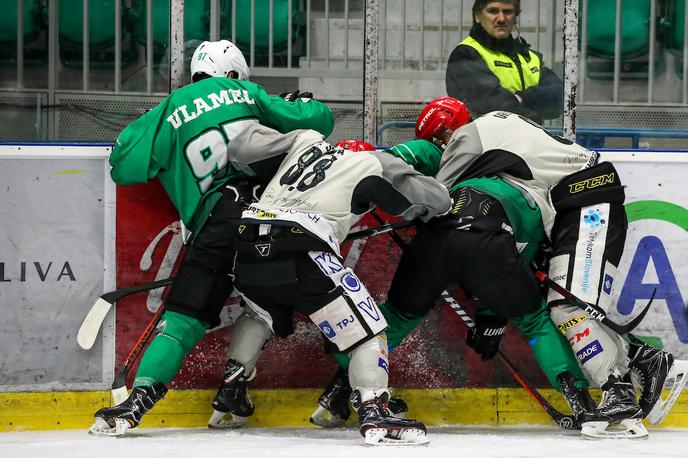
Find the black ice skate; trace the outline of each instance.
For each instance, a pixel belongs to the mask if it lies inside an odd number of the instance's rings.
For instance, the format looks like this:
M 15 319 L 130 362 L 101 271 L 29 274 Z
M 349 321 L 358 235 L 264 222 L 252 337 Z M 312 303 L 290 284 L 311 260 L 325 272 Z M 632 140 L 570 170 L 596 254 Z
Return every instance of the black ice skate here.
M 326 428 L 330 428 L 340 426 L 350 417 L 351 411 L 349 402 L 352 392 L 349 382 L 348 374 L 348 370 L 339 366 L 333 378 L 318 399 L 319 406 L 310 417 L 310 422 L 316 425 Z M 408 410 L 407 404 L 400 398 L 391 397 L 388 403 L 388 407 L 393 416 L 402 418 Z
M 144 386 L 134 387 L 129 397 L 123 402 L 117 406 L 99 409 L 94 415 L 96 420 L 89 430 L 89 433 L 100 436 L 122 436 L 129 428 L 134 428 L 141 423 L 143 415 L 151 409 L 167 393 L 167 389 L 161 382 L 157 382 L 150 386 Z
M 635 438 L 646 437 L 648 433 L 641 421 L 643 417 L 643 411 L 637 403 L 634 390 L 629 376 L 623 379 L 612 373 L 602 388 L 603 392 L 602 399 L 598 408 L 591 412 L 586 412 L 581 415 L 582 431 L 583 436 L 595 438 Z M 609 425 L 619 425 L 608 430 Z
M 573 424 L 577 426 L 575 429 L 580 429 L 580 422 L 582 415 L 586 412 L 592 412 L 596 407 L 594 402 L 586 388 L 577 388 L 575 385 L 575 377 L 568 370 L 557 375 L 556 379 L 560 386 L 563 394 L 573 414 Z
M 339 366 L 334 376 L 318 399 L 319 406 L 310 417 L 310 422 L 316 425 L 327 428 L 339 426 L 345 422 L 350 417 L 351 411 L 349 401 L 352 391 L 349 383 L 348 370 Z
M 677 360 L 669 353 L 654 348 L 632 338 L 631 343 L 632 358 L 630 364 L 633 382 L 641 392 L 639 403 L 645 417 L 653 424 L 659 424 L 670 411 L 682 390 L 688 380 L 688 361 Z M 665 386 L 669 391 L 666 397 L 662 399 L 662 391 Z
M 421 445 L 429 442 L 426 436 L 426 429 L 424 424 L 412 419 L 404 419 L 393 416 L 388 407 L 389 394 L 385 393 L 368 401 L 362 402 L 359 391 L 354 391 L 351 400 L 352 407 L 357 411 L 360 427 L 359 431 L 364 438 L 365 443 L 369 445 Z
M 208 427 L 221 429 L 236 428 L 242 426 L 247 422 L 249 417 L 254 413 L 254 405 L 251 400 L 247 390 L 248 384 L 256 375 L 256 368 L 247 376 L 243 365 L 231 358 L 227 363 L 225 372 L 222 383 L 212 403 L 214 411 L 208 423 Z

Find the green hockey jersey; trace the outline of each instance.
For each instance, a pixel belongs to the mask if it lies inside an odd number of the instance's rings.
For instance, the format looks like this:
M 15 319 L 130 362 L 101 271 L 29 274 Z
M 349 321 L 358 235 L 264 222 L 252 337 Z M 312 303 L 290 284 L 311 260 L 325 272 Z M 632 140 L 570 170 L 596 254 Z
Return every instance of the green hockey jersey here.
M 524 197 L 523 192 L 500 177 L 494 175 L 463 180 L 451 186 L 450 192 L 461 187 L 470 187 L 489 195 L 500 202 L 512 226 L 519 250 L 526 261 L 530 262 L 536 253 L 540 242 L 546 238 L 540 208 L 532 199 L 528 200 Z M 402 159 L 421 173 L 433 176 L 439 174 L 442 157 L 442 150 L 429 141 L 423 140 L 414 140 L 399 144 L 390 149 L 390 153 Z
M 156 107 L 139 118 L 121 132 L 110 157 L 112 180 L 121 185 L 144 183 L 158 177 L 178 211 L 183 222 L 193 232 L 199 231 L 210 211 L 221 196 L 221 191 L 230 180 L 252 174 L 251 162 L 258 163 L 272 157 L 282 157 L 290 148 L 300 129 L 314 129 L 327 137 L 333 130 L 333 115 L 326 105 L 315 100 L 288 102 L 278 96 L 269 96 L 261 86 L 252 82 L 226 78 L 209 78 L 174 91 Z M 281 159 L 274 161 L 275 169 L 279 164 Z

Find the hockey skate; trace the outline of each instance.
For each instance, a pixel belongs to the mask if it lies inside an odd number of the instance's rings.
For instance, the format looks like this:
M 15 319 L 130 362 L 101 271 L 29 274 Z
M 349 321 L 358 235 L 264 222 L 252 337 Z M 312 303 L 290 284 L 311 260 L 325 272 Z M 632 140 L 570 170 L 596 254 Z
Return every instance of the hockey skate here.
M 660 424 L 670 411 L 688 380 L 688 361 L 682 360 L 675 360 L 671 354 L 646 345 L 636 345 L 633 341 L 632 345 L 636 350 L 629 366 L 632 371 L 631 375 L 634 383 L 641 391 L 639 402 L 645 416 L 652 424 Z M 662 397 L 663 387 L 669 390 L 666 397 Z
M 313 413 L 310 418 L 311 423 L 321 427 L 328 428 L 336 427 L 340 426 L 350 417 L 351 411 L 349 402 L 352 392 L 349 382 L 348 374 L 348 370 L 339 366 L 333 378 L 318 399 L 319 406 Z M 408 410 L 407 404 L 400 398 L 391 397 L 388 403 L 388 407 L 392 415 L 402 419 Z
M 352 407 L 357 411 L 360 427 L 359 431 L 364 438 L 365 445 L 422 445 L 430 442 L 426 436 L 426 429 L 424 424 L 412 419 L 404 419 L 393 416 L 388 407 L 389 394 L 386 392 L 379 396 L 364 402 L 361 401 L 360 391 L 354 391 L 351 400 Z
M 151 409 L 167 392 L 166 388 L 161 382 L 157 382 L 150 386 L 144 386 L 134 387 L 129 397 L 123 402 L 117 406 L 99 409 L 95 414 L 95 423 L 89 428 L 89 433 L 98 436 L 122 436 L 128 429 L 137 427 L 141 422 L 143 415 Z
M 557 375 L 557 380 L 562 390 L 562 392 L 573 414 L 575 429 L 580 429 L 580 421 L 583 414 L 587 412 L 592 412 L 596 407 L 594 402 L 586 388 L 577 388 L 575 385 L 575 378 L 569 371 L 565 371 Z
M 208 428 L 223 429 L 237 428 L 246 424 L 249 418 L 254 412 L 254 406 L 247 391 L 248 384 L 256 375 L 255 367 L 248 376 L 244 375 L 245 370 L 242 364 L 230 358 L 227 363 L 225 372 L 222 383 L 212 403 L 213 413 L 208 422 Z
M 591 412 L 584 412 L 580 418 L 582 426 L 581 434 L 588 438 L 639 438 L 648 436 L 648 432 L 642 423 L 643 411 L 637 403 L 634 390 L 629 377 L 622 379 L 613 373 L 602 387 L 603 393 L 599 407 Z

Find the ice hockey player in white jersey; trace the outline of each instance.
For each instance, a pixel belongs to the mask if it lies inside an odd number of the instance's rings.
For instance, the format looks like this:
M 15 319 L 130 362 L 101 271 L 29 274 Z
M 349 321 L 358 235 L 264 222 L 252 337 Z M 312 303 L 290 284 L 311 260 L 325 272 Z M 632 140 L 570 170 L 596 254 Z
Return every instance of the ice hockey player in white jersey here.
M 282 163 L 277 173 L 266 187 L 259 201 L 244 212 L 237 234 L 237 255 L 234 268 L 235 285 L 256 317 L 255 323 L 267 322 L 277 334 L 290 325 L 293 309 L 310 317 L 331 343 L 351 357 L 349 376 L 354 393 L 351 404 L 358 414 L 361 434 L 367 444 L 415 444 L 427 442 L 424 425 L 418 421 L 393 417 L 388 408 L 389 392 L 387 388 L 389 367 L 385 331 L 387 324 L 377 305 L 353 271 L 342 264 L 340 245 L 353 225 L 371 208 L 378 207 L 391 214 L 426 221 L 449 210 L 452 205 L 447 189 L 432 178 L 423 175 L 396 157 L 384 152 L 354 152 L 327 144 L 319 133 L 313 132 L 311 136 L 302 135 Z M 257 355 L 249 338 L 246 345 L 254 350 L 246 352 L 243 359 L 255 362 Z M 240 367 L 236 372 L 243 375 Z
M 517 189 L 541 211 L 544 231 L 551 244 L 549 276 L 564 286 L 576 296 L 607 311 L 611 303 L 611 287 L 624 247 L 627 223 L 623 202 L 625 197 L 618 173 L 610 162 L 597 163 L 598 154 L 551 133 L 521 115 L 504 112 L 491 112 L 458 129 L 449 129 L 439 124 L 427 137 L 442 146 L 446 145 L 437 179 L 451 189 L 455 183 L 482 176 L 497 176 Z M 641 437 L 648 434 L 640 420 L 645 416 L 657 423 L 665 416 L 686 382 L 687 362 L 676 360 L 668 353 L 652 348 L 633 338 L 625 340 L 551 290 L 548 299 L 552 319 L 569 341 L 588 378 L 603 389 L 603 398 L 597 409 L 582 415 L 583 434 L 595 437 Z M 639 375 L 641 396 L 638 404 L 631 380 L 631 373 Z M 674 388 L 668 400 L 660 398 L 665 380 L 671 381 Z M 621 423 L 620 430 L 607 430 L 608 425 Z M 421 118 L 416 131 L 423 131 Z

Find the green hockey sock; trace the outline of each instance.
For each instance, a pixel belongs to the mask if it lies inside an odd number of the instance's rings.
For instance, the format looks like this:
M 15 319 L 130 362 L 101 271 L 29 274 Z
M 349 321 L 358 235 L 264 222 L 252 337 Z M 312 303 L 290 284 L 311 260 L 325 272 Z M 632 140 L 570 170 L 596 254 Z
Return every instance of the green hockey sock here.
M 150 386 L 157 381 L 167 385 L 180 369 L 188 352 L 203 338 L 208 325 L 190 316 L 170 311 L 165 311 L 156 330 L 157 334 L 145 352 L 140 363 L 133 386 Z
M 388 303 L 384 303 L 379 306 L 388 324 L 386 331 L 388 342 L 388 348 L 391 353 L 403 340 L 411 332 L 427 317 L 427 314 L 423 315 L 413 315 L 404 313 L 395 308 L 389 306 Z
M 556 380 L 556 375 L 569 370 L 576 380 L 576 387 L 583 388 L 590 386 L 582 372 L 567 340 L 558 330 L 550 318 L 544 299 L 539 309 L 523 316 L 511 320 L 528 342 L 533 351 L 536 360 L 553 387 L 560 391 L 560 387 Z

